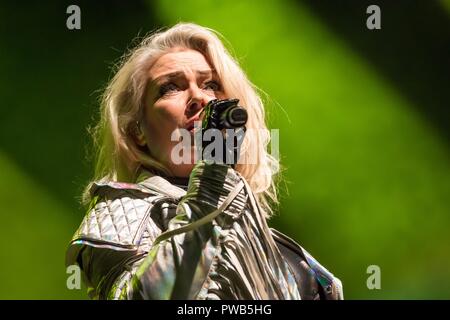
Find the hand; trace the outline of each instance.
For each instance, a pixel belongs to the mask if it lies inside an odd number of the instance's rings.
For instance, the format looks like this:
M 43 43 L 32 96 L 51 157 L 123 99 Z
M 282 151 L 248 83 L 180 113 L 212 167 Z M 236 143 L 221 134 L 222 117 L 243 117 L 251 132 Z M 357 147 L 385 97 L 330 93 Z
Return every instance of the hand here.
M 222 163 L 230 165 L 234 168 L 235 165 L 238 161 L 240 153 L 240 147 L 244 138 L 246 129 L 245 124 L 247 120 L 247 111 L 242 107 L 238 106 L 239 99 L 230 99 L 220 100 L 216 99 L 209 102 L 202 112 L 204 114 L 202 126 L 202 153 L 203 159 L 211 160 L 217 163 Z

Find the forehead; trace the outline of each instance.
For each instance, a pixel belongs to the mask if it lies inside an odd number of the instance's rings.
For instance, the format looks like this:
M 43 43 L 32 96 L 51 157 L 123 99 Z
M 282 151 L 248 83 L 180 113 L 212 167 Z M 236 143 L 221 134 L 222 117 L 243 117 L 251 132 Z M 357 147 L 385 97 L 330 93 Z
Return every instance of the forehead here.
M 166 53 L 159 57 L 150 69 L 149 72 L 150 79 L 153 80 L 166 74 L 169 74 L 175 72 L 181 72 L 205 70 L 211 70 L 211 67 L 204 56 L 200 52 L 190 49 L 179 49 L 179 50 Z

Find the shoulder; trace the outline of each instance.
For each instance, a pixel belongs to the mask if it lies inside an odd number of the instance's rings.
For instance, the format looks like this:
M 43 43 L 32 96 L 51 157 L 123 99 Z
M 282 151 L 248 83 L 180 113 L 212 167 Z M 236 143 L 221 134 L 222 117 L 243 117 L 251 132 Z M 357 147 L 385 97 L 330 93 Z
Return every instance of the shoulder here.
M 84 274 L 85 281 L 93 295 L 100 297 L 106 294 L 101 290 L 107 290 L 111 284 L 111 282 L 127 263 L 141 256 L 146 249 L 146 243 L 149 237 L 153 237 L 160 232 L 160 228 L 150 217 L 159 201 L 163 201 L 169 197 L 139 184 L 113 182 L 93 183 L 91 190 L 92 199 L 86 214 L 79 227 L 72 238 L 66 252 L 66 266 L 78 265 Z
M 310 278 L 315 280 L 320 286 L 322 293 L 324 299 L 339 300 L 343 299 L 342 282 L 323 266 L 306 250 L 292 239 L 284 234 L 272 228 L 271 229 L 272 235 L 283 257 L 291 268 L 294 274 L 299 278 Z M 302 285 L 299 287 L 304 287 L 306 282 L 305 279 L 299 279 L 296 281 Z M 305 290 L 305 288 L 300 288 L 301 290 Z
M 162 195 L 136 184 L 113 182 L 95 183 L 91 189 L 92 199 L 86 215 L 73 238 L 78 238 L 82 237 L 107 241 L 122 245 L 135 245 L 136 241 L 135 237 L 141 223 L 154 203 L 163 196 Z
M 66 261 L 67 265 L 74 264 L 80 251 L 85 245 L 96 248 L 113 249 L 119 251 L 136 251 L 139 245 L 140 237 L 146 226 L 143 222 L 149 216 L 151 209 L 156 202 L 164 196 L 159 193 L 137 184 L 114 182 L 103 182 L 101 183 L 94 183 L 91 189 L 92 199 L 86 214 L 81 223 L 78 229 L 73 236 L 67 252 Z

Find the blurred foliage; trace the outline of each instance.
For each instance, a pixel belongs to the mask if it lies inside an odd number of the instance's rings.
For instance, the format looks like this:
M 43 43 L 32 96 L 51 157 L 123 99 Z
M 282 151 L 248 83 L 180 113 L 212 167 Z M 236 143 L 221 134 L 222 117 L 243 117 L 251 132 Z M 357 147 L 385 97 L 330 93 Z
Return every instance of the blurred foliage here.
M 126 49 L 136 35 L 145 33 L 157 27 L 183 21 L 193 22 L 219 30 L 253 83 L 264 91 L 270 128 L 280 128 L 280 151 L 285 183 L 282 187 L 280 213 L 269 223 L 298 241 L 318 260 L 343 281 L 345 297 L 349 299 L 413 299 L 450 298 L 449 180 L 450 176 L 447 113 L 449 103 L 446 91 L 448 80 L 448 60 L 439 60 L 450 48 L 445 27 L 450 23 L 448 13 L 439 19 L 428 16 L 418 28 L 431 28 L 426 32 L 433 43 L 444 40 L 443 53 L 430 46 L 420 46 L 411 35 L 412 51 L 401 51 L 403 44 L 409 50 L 407 37 L 389 30 L 396 18 L 401 24 L 420 15 L 423 7 L 434 11 L 433 1 L 422 1 L 420 6 L 404 6 L 404 14 L 397 8 L 382 5 L 382 31 L 365 30 L 365 3 L 359 3 L 349 15 L 329 18 L 335 3 L 323 0 L 321 8 L 308 1 L 164 1 L 129 2 L 78 2 L 82 12 L 82 31 L 70 31 L 65 28 L 65 9 L 70 3 L 28 5 L 25 11 L 18 5 L 2 3 L 0 9 L 2 48 L 0 52 L 0 87 L 2 99 L 0 123 L 0 182 L 3 228 L 0 251 L 2 265 L 0 298 L 49 299 L 86 298 L 85 291 L 68 291 L 65 286 L 64 251 L 71 236 L 78 226 L 84 213 L 76 199 L 92 171 L 84 156 L 88 139 L 85 129 L 97 116 L 97 93 L 106 83 L 110 75 L 108 68 Z M 381 266 L 381 290 L 368 290 L 366 286 L 368 265 Z

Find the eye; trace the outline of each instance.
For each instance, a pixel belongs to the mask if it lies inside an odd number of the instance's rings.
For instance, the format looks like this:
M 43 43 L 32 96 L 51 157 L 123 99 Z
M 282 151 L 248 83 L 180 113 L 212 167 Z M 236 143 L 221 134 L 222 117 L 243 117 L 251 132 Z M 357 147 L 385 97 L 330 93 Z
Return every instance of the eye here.
M 216 91 L 220 91 L 221 90 L 221 86 L 219 82 L 217 81 L 213 80 L 205 83 L 204 88 L 208 90 Z
M 159 95 L 160 97 L 165 95 L 179 90 L 179 88 L 175 83 L 171 82 L 169 83 L 167 83 L 160 86 L 159 91 Z

